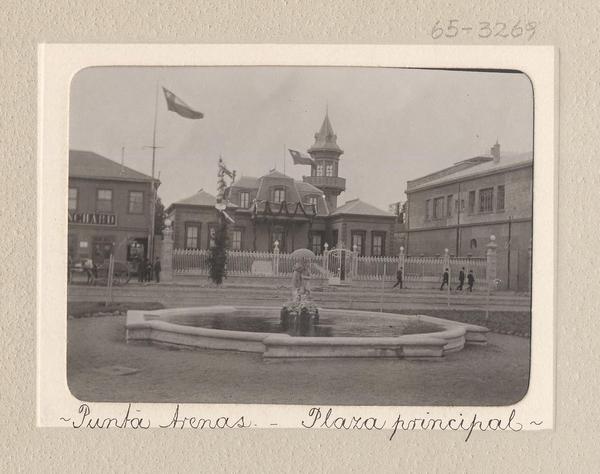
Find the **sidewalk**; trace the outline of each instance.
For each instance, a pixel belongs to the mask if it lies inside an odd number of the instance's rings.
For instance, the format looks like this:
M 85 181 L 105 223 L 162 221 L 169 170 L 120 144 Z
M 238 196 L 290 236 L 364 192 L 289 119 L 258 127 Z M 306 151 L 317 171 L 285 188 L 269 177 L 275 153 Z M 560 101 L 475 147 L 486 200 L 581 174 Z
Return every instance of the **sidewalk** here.
M 475 291 L 471 293 L 430 290 L 397 289 L 387 288 L 382 291 L 370 288 L 323 287 L 313 289 L 313 298 L 317 304 L 324 307 L 389 311 L 407 309 L 440 309 L 485 310 L 487 297 L 484 291 Z M 200 306 L 215 304 L 248 305 L 280 305 L 290 297 L 290 288 L 284 285 L 273 287 L 242 286 L 244 285 L 216 287 L 207 282 L 206 286 L 149 283 L 141 284 L 136 282 L 113 288 L 113 299 L 117 302 L 138 301 L 159 302 L 169 307 Z M 530 311 L 530 297 L 509 292 L 498 292 L 490 295 L 489 309 L 496 311 L 511 311 L 526 312 Z M 68 301 L 103 301 L 106 297 L 106 288 L 97 286 L 71 285 L 68 290 Z

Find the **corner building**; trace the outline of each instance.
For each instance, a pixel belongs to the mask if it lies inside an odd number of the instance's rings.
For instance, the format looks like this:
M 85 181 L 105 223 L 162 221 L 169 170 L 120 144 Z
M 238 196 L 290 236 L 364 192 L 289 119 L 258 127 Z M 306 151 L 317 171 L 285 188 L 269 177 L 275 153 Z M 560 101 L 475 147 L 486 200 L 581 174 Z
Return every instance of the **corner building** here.
M 151 211 L 152 185 L 158 187 L 159 182 L 144 174 L 90 151 L 70 150 L 69 159 L 68 222 L 68 252 L 73 262 L 79 262 L 83 259 L 92 259 L 96 264 L 101 264 L 113 254 L 116 261 L 133 261 L 135 258 L 148 255 L 148 239 L 151 223 Z
M 447 247 L 451 255 L 462 256 L 485 257 L 487 245 L 492 234 L 496 237 L 498 261 L 497 273 L 503 289 L 527 290 L 530 283 L 533 189 L 533 157 L 531 152 L 512 154 L 501 154 L 500 145 L 496 142 L 489 155 L 478 156 L 461 161 L 451 166 L 414 180 L 408 181 L 406 190 L 408 206 L 407 233 L 407 252 L 411 255 L 442 255 Z

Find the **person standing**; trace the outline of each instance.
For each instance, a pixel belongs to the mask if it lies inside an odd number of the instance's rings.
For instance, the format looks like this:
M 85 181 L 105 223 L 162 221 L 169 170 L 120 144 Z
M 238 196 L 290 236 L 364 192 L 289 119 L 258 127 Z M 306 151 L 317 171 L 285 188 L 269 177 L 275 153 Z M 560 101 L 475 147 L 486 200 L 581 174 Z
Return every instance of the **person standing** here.
M 392 288 L 394 288 L 399 285 L 400 289 L 403 289 L 403 269 L 401 268 L 399 268 L 396 275 L 397 281 Z
M 469 272 L 467 276 L 468 287 L 468 291 L 471 292 L 472 292 L 475 279 L 473 272 L 473 270 L 469 270 Z
M 465 278 L 465 267 L 462 267 L 462 268 L 459 273 L 458 280 L 459 280 L 459 284 L 456 289 L 458 292 L 458 290 L 462 291 L 463 289 Z
M 443 290 L 444 286 L 449 286 L 449 270 L 450 269 L 446 268 L 442 276 L 442 283 L 440 289 L 440 291 Z
M 160 279 L 161 265 L 159 257 L 156 257 L 153 269 L 156 283 L 160 283 Z
M 141 282 L 140 283 L 144 281 L 144 277 L 146 265 L 145 258 L 139 257 L 138 256 L 137 263 L 137 268 L 138 282 Z
M 145 281 L 150 283 L 153 279 L 153 267 L 152 262 L 149 258 L 146 262 L 145 277 Z

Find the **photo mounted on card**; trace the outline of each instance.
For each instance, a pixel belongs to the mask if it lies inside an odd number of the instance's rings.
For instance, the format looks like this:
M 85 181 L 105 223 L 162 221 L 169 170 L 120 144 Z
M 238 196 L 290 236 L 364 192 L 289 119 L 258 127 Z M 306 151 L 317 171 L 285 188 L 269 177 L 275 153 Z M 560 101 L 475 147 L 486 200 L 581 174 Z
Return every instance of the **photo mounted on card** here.
M 51 279 L 41 278 L 38 321 L 38 422 L 43 426 L 199 428 L 191 420 L 201 419 L 200 428 L 270 427 L 384 429 L 510 430 L 551 428 L 553 424 L 555 187 L 555 51 L 546 47 L 243 45 L 45 45 L 40 47 L 40 229 L 39 233 L 40 275 L 53 268 Z

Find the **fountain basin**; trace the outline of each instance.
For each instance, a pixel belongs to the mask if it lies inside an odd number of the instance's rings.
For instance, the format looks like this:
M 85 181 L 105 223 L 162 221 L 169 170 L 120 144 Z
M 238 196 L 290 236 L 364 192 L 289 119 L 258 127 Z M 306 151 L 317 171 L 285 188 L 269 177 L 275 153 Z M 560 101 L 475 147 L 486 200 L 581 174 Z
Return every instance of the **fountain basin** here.
M 364 357 L 389 358 L 438 358 L 452 352 L 460 350 L 467 344 L 486 344 L 488 328 L 422 315 L 406 315 L 353 310 L 331 309 L 319 309 L 320 322 L 302 336 L 280 333 L 276 323 L 280 308 L 276 307 L 220 306 L 179 308 L 150 311 L 130 310 L 127 315 L 126 328 L 127 342 L 139 341 L 195 349 L 215 349 L 259 353 L 265 358 L 293 358 Z M 246 330 L 234 330 L 236 326 Z M 369 336 L 356 335 L 364 333 Z

